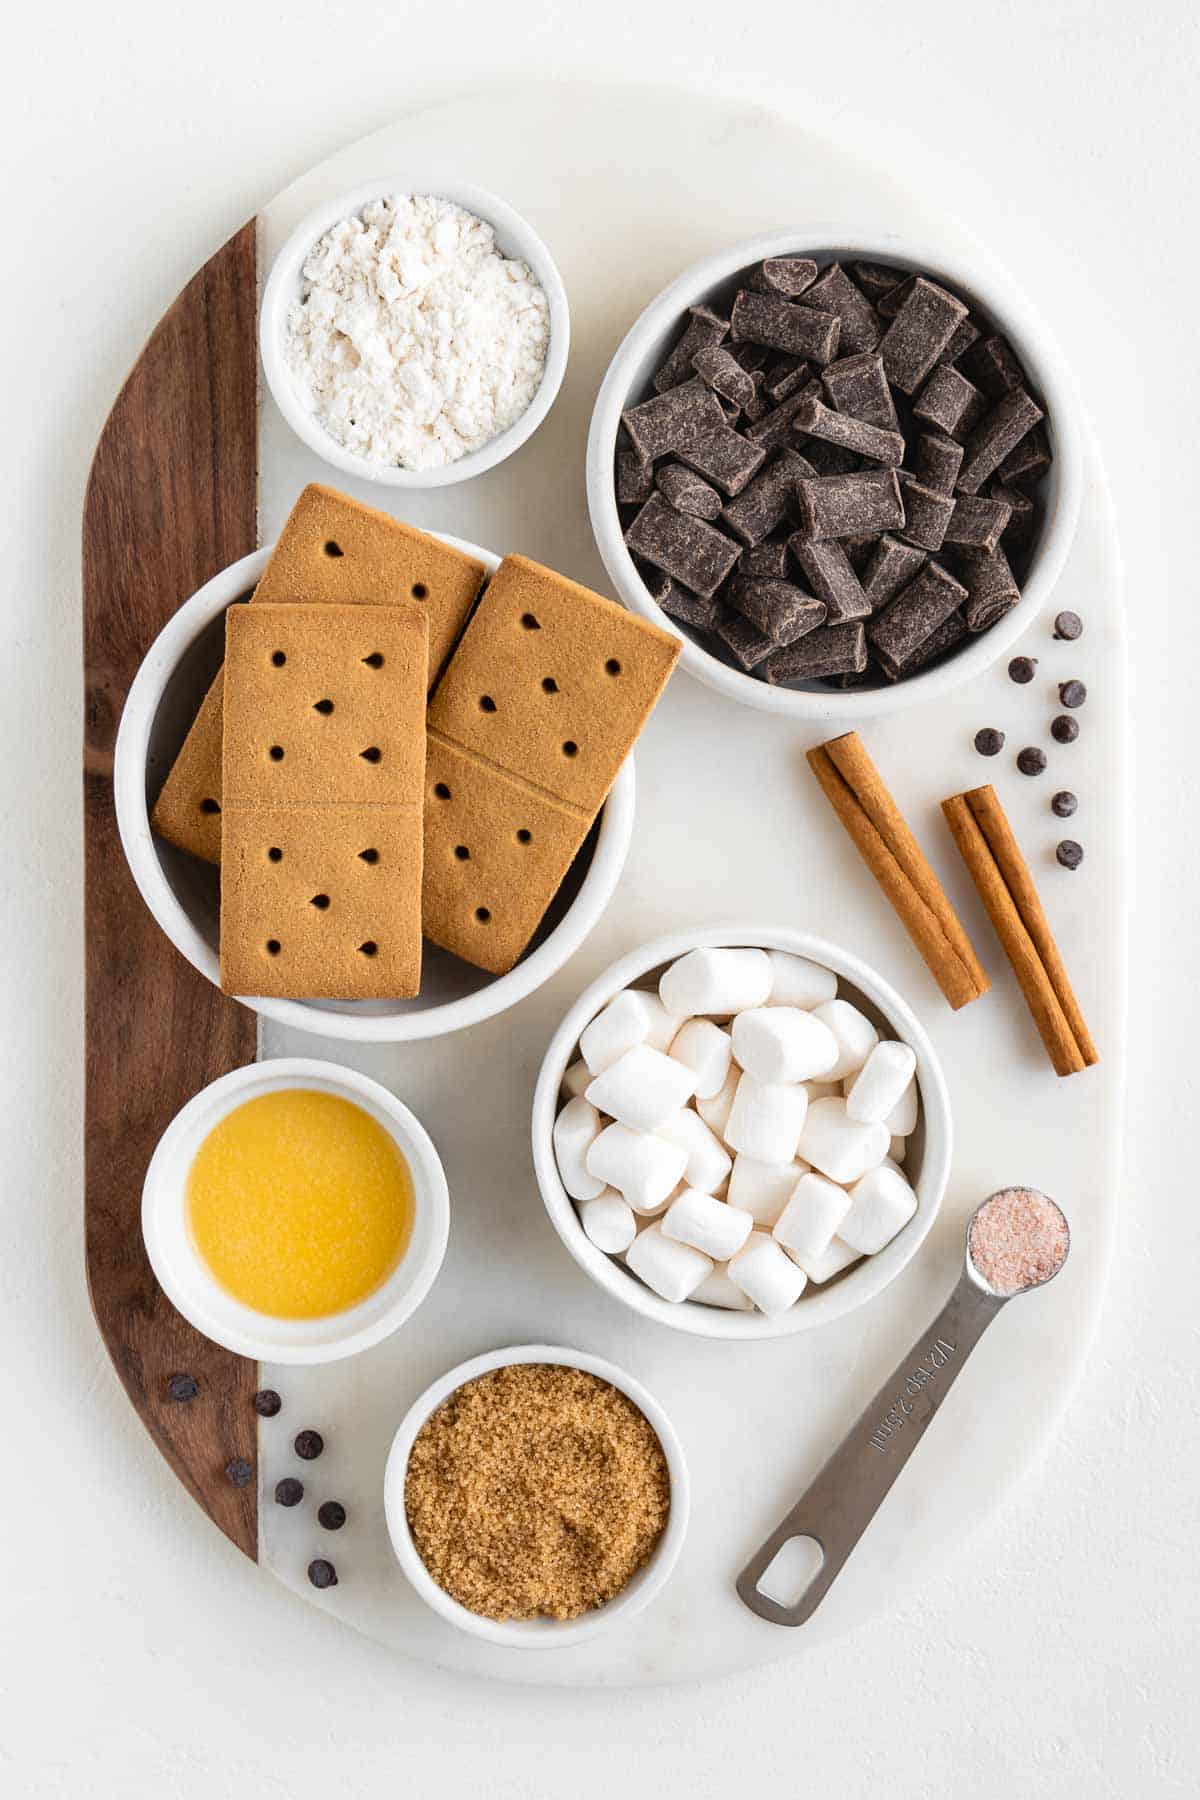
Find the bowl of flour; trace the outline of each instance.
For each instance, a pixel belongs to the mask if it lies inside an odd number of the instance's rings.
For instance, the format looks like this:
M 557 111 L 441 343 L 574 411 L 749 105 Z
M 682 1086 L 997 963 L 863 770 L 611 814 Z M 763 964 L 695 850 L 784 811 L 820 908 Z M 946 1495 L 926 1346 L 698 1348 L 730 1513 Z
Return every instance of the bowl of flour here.
M 545 244 L 519 214 L 498 198 L 472 185 L 442 182 L 434 189 L 394 177 L 367 184 L 311 212 L 297 227 L 274 261 L 263 293 L 259 339 L 268 386 L 279 409 L 300 438 L 327 463 L 362 478 L 397 487 L 434 487 L 457 483 L 500 463 L 528 439 L 549 411 L 561 384 L 569 347 L 569 312 L 561 277 Z

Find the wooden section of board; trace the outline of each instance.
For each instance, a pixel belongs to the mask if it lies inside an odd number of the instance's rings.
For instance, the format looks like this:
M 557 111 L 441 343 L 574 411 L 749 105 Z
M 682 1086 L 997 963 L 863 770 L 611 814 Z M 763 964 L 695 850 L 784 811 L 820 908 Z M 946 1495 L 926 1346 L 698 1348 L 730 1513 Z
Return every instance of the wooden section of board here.
M 144 1172 L 158 1138 L 179 1107 L 205 1084 L 256 1056 L 255 1015 L 219 993 L 178 954 L 145 908 L 129 875 L 118 839 L 112 788 L 114 740 L 127 691 L 146 649 L 180 603 L 221 569 L 255 548 L 257 527 L 256 304 L 256 221 L 232 237 L 182 292 L 149 341 L 112 408 L 93 461 L 84 511 L 83 560 L 85 711 L 84 768 L 86 966 L 86 1258 L 92 1303 L 100 1330 L 131 1401 L 166 1460 L 213 1521 L 251 1558 L 257 1558 L 257 1483 L 235 1488 L 224 1471 L 234 1457 L 256 1462 L 255 1364 L 221 1349 L 197 1333 L 172 1307 L 154 1279 L 142 1244 L 140 1206 Z M 200 1393 L 188 1403 L 169 1400 L 167 1381 L 181 1372 L 195 1376 Z

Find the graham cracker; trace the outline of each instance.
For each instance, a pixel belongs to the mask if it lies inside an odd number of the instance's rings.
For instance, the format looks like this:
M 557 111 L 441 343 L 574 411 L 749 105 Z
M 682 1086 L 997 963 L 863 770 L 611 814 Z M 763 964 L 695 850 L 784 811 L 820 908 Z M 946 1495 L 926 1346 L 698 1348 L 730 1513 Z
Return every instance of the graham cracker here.
M 487 573 L 483 562 L 385 514 L 316 483 L 306 486 L 294 506 L 251 602 L 263 604 L 418 604 L 426 614 L 429 627 L 429 686 L 433 683 L 461 631 Z M 217 674 L 151 812 L 155 833 L 204 860 L 218 864 L 221 858 L 221 674 Z
M 526 948 L 589 829 L 592 817 L 578 809 L 557 803 L 432 732 L 427 739 L 424 825 L 423 928 L 426 938 L 476 966 L 500 975 L 513 967 Z
M 494 575 L 430 703 L 429 726 L 507 772 L 526 779 L 553 797 L 595 814 L 666 683 L 680 652 L 679 641 L 584 587 L 521 556 L 507 556 Z
M 221 913 L 221 984 L 224 991 L 301 998 L 400 998 L 418 993 L 420 976 L 422 827 L 428 627 L 424 614 L 415 604 L 376 606 L 233 606 L 226 615 Z

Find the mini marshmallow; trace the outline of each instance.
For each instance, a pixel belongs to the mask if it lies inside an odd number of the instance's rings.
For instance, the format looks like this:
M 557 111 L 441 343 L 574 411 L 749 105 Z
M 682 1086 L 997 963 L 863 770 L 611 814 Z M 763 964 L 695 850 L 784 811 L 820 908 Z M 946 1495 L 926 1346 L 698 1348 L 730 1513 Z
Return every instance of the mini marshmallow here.
M 697 1096 L 695 1106 L 697 1113 L 717 1135 L 724 1137 L 740 1077 L 740 1070 L 733 1064 L 731 1055 L 730 1067 L 722 1087 L 716 1095 L 710 1098 Z
M 853 1080 L 846 1098 L 848 1116 L 860 1122 L 885 1122 L 906 1091 L 914 1075 L 916 1064 L 915 1052 L 907 1044 L 887 1039 L 876 1044 Z
M 612 1124 L 602 1130 L 587 1150 L 587 1172 L 598 1181 L 597 1196 L 606 1184 L 616 1188 L 634 1211 L 640 1214 L 653 1214 L 663 1209 L 683 1176 L 688 1156 L 683 1147 L 650 1133 L 636 1132 L 621 1124 Z
M 850 1195 L 841 1187 L 819 1174 L 811 1172 L 801 1177 L 773 1229 L 774 1239 L 794 1257 L 818 1257 L 827 1251 L 851 1205 Z
M 769 950 L 767 954 L 771 968 L 771 985 L 766 1004 L 770 1006 L 791 1006 L 807 1011 L 837 996 L 837 977 L 832 971 L 804 957 L 778 950 Z
M 877 1030 L 861 1011 L 845 1000 L 835 999 L 816 1007 L 812 1015 L 826 1025 L 837 1041 L 839 1053 L 834 1066 L 823 1073 L 829 1081 L 838 1081 L 862 1068 L 871 1052 L 879 1041 Z
M 780 1005 L 749 1009 L 734 1018 L 732 1028 L 733 1056 L 743 1069 L 761 1083 L 795 1083 L 822 1076 L 839 1060 L 840 1047 L 832 1032 L 810 1012 Z
M 689 1298 L 713 1270 L 712 1260 L 694 1248 L 665 1236 L 658 1224 L 638 1233 L 626 1253 L 625 1266 L 661 1297 L 674 1303 L 680 1303 Z
M 787 1310 L 799 1297 L 807 1283 L 807 1275 L 768 1234 L 754 1230 L 741 1251 L 729 1261 L 728 1277 L 765 1315 L 772 1316 Z
M 688 1156 L 683 1180 L 690 1186 L 712 1196 L 731 1173 L 732 1159 L 720 1140 L 695 1111 L 685 1107 L 660 1127 L 658 1134 L 669 1141 L 682 1146 Z
M 726 1261 L 740 1250 L 748 1239 L 754 1223 L 751 1213 L 730 1205 L 692 1187 L 686 1187 L 674 1198 L 660 1222 L 665 1237 L 690 1245 L 718 1262 Z
M 586 1091 L 586 1098 L 600 1111 L 635 1130 L 653 1132 L 682 1108 L 694 1092 L 694 1074 L 685 1065 L 643 1043 L 628 1050 L 593 1079 Z
M 730 1034 L 707 1018 L 692 1018 L 684 1023 L 669 1045 L 669 1054 L 692 1070 L 695 1077 L 695 1093 L 698 1099 L 713 1098 L 719 1094 L 728 1076 L 732 1054 Z
M 691 1294 L 690 1299 L 695 1302 L 728 1310 L 753 1311 L 753 1303 L 729 1278 L 724 1264 L 716 1267 Z
M 657 995 L 629 988 L 618 994 L 586 1027 L 580 1039 L 580 1052 L 592 1075 L 599 1075 L 629 1050 L 645 1042 L 663 1052 L 678 1029 L 680 1021 L 667 1013 Z
M 835 1236 L 826 1250 L 817 1256 L 805 1254 L 801 1256 L 794 1252 L 789 1253 L 814 1284 L 822 1284 L 858 1260 L 860 1253 L 847 1244 L 839 1237 Z
M 579 1059 L 566 1069 L 562 1083 L 562 1089 L 570 1099 L 582 1097 L 592 1078 L 592 1074 L 583 1060 Z
M 771 966 L 765 951 L 756 949 L 699 948 L 686 954 L 667 969 L 660 980 L 659 995 L 668 1011 L 687 1017 L 699 1015 L 729 1016 L 764 1003 L 771 987 Z
M 799 1153 L 818 1170 L 839 1184 L 846 1185 L 853 1182 L 880 1163 L 888 1152 L 890 1140 L 886 1127 L 881 1123 L 862 1123 L 848 1118 L 844 1099 L 830 1098 L 815 1103 L 809 1110 L 799 1142 Z
M 606 1182 L 589 1171 L 586 1159 L 601 1130 L 599 1112 L 585 1097 L 578 1096 L 569 1100 L 556 1117 L 552 1134 L 555 1156 L 563 1186 L 572 1199 L 581 1201 L 599 1197 Z
M 763 1084 L 744 1072 L 740 1077 L 724 1135 L 726 1143 L 734 1150 L 767 1162 L 782 1163 L 794 1160 L 808 1107 L 807 1093 L 801 1085 Z
M 857 1180 L 850 1190 L 851 1205 L 839 1229 L 843 1241 L 864 1254 L 874 1254 L 883 1248 L 913 1216 L 917 1209 L 917 1197 L 902 1174 L 889 1168 L 876 1167 Z
M 905 1136 L 892 1136 L 889 1152 L 889 1156 L 892 1162 L 899 1166 L 905 1162 L 907 1147 L 907 1140 Z
M 638 1224 L 637 1217 L 626 1201 L 614 1189 L 606 1188 L 598 1197 L 578 1203 L 578 1215 L 585 1234 L 597 1248 L 609 1255 L 616 1255 L 626 1250 L 637 1236 Z
M 888 1128 L 893 1137 L 907 1137 L 915 1128 L 918 1114 L 919 1094 L 917 1082 L 914 1077 L 885 1120 Z
M 775 1165 L 739 1153 L 735 1158 L 729 1184 L 728 1202 L 749 1212 L 757 1225 L 770 1230 L 775 1224 L 808 1166 L 799 1160 Z

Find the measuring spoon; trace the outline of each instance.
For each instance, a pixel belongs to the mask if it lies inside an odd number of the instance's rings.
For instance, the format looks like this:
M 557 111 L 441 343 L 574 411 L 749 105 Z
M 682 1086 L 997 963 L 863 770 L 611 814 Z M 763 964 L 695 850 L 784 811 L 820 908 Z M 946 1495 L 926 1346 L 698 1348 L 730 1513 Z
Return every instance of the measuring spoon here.
M 739 1598 L 757 1615 L 778 1625 L 799 1626 L 812 1617 L 899 1475 L 983 1333 L 1011 1297 L 1046 1284 L 1061 1269 L 1069 1249 L 1069 1228 L 1060 1208 L 1033 1189 L 1003 1189 L 981 1204 L 968 1223 L 963 1273 L 944 1307 L 887 1379 L 802 1497 L 744 1568 L 736 1582 Z M 989 1285 L 972 1260 L 972 1233 L 987 1210 L 1025 1193 L 1051 1206 L 1061 1221 L 1064 1235 L 1060 1253 L 1031 1279 L 1003 1291 Z M 759 1585 L 784 1546 L 794 1539 L 807 1539 L 821 1554 L 821 1562 L 800 1597 L 789 1606 L 773 1598 Z

